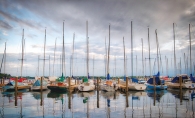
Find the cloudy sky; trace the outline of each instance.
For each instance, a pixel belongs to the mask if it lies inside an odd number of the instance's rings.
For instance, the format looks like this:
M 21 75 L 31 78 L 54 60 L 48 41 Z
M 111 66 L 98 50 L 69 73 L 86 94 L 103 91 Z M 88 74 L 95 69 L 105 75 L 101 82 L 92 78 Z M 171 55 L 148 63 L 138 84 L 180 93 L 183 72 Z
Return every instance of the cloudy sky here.
M 6 63 L 2 65 L 1 71 L 16 76 L 21 76 L 22 40 L 22 34 L 24 29 L 25 48 L 24 51 L 24 61 L 22 75 L 37 76 L 43 76 L 43 65 L 44 49 L 45 29 L 46 31 L 46 49 L 45 71 L 44 76 L 60 76 L 61 74 L 60 57 L 62 53 L 63 27 L 63 20 L 64 22 L 65 58 L 65 68 L 67 76 L 74 75 L 86 75 L 86 21 L 88 21 L 89 53 L 89 72 L 91 76 L 101 76 L 105 75 L 105 62 L 104 58 L 106 53 L 105 48 L 105 39 L 107 48 L 108 46 L 109 32 L 109 23 L 110 25 L 110 72 L 111 76 L 120 76 L 124 75 L 123 37 L 124 37 L 126 54 L 126 76 L 137 75 L 150 75 L 149 63 L 148 32 L 149 27 L 150 50 L 151 56 L 151 74 L 158 72 L 156 36 L 158 39 L 161 59 L 160 68 L 161 75 L 167 75 L 174 76 L 175 74 L 186 73 L 190 73 L 189 23 L 190 24 L 192 47 L 192 60 L 194 60 L 195 50 L 195 0 L 109 0 L 40 0 L 0 0 L 0 60 L 2 60 L 6 43 Z M 177 69 L 174 68 L 174 52 L 173 23 L 175 23 L 175 37 L 176 61 Z M 132 23 L 133 55 L 133 59 L 131 57 L 131 21 Z M 72 62 L 71 61 L 73 42 L 73 35 L 75 32 L 74 54 L 74 58 Z M 141 39 L 143 39 L 143 59 L 142 56 L 142 44 Z M 194 61 L 192 61 L 192 70 L 194 73 Z M 56 48 L 55 55 L 54 57 L 55 43 L 56 41 Z M 40 60 L 38 62 L 38 55 L 40 56 Z M 133 60 L 133 67 L 130 63 Z M 157 30 L 157 35 L 155 34 L 155 30 Z M 142 62 L 145 64 L 143 68 Z

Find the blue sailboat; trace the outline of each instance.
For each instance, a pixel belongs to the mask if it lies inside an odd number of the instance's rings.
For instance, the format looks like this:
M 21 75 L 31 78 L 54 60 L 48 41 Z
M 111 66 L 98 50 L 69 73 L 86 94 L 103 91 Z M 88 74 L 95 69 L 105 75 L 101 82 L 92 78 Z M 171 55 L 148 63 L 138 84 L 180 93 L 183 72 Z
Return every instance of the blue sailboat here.
M 40 91 L 41 89 L 41 78 L 40 78 L 36 80 L 34 84 L 33 84 L 31 89 L 34 91 Z M 48 89 L 47 86 L 48 82 L 47 81 L 43 79 L 42 82 L 42 90 L 47 90 Z
M 163 90 L 167 89 L 167 85 L 165 85 L 164 80 L 162 80 L 159 78 L 160 74 L 160 72 L 158 72 L 157 75 L 153 75 L 153 78 L 151 78 L 145 83 L 147 91 L 148 90 Z M 152 82 L 154 82 L 153 79 L 155 79 L 155 83 Z

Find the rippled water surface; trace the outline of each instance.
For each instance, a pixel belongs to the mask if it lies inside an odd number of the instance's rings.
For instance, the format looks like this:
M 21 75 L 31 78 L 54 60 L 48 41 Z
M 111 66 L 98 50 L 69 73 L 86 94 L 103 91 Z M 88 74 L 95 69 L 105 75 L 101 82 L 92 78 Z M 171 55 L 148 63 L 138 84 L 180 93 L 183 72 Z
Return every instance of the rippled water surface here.
M 94 118 L 118 118 L 133 117 L 137 118 L 146 117 L 144 118 L 153 117 L 160 117 L 164 118 L 168 117 L 180 117 L 184 118 L 194 117 L 194 111 L 195 103 L 193 97 L 195 97 L 193 90 L 184 90 L 181 92 L 177 90 L 151 91 L 141 91 L 143 92 L 130 91 L 127 93 L 119 92 L 121 91 L 111 92 L 96 91 L 88 92 L 76 92 L 70 93 L 66 92 L 62 93 L 54 93 L 49 91 L 49 90 L 41 92 L 19 91 L 17 95 L 13 92 L 3 92 L 1 89 L 0 100 L 0 117 L 5 118 L 13 118 L 17 117 L 34 118 L 40 117 L 51 118 L 59 118 L 63 117 L 72 118 L 87 118 L 85 117 Z

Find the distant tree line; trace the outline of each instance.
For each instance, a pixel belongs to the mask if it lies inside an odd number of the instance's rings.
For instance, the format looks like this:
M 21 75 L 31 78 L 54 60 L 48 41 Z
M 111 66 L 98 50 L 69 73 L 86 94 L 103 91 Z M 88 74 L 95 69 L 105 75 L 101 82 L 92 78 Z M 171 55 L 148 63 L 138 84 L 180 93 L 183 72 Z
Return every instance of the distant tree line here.
M 12 76 L 10 74 L 0 73 L 0 79 L 4 78 L 2 77 L 10 78 Z

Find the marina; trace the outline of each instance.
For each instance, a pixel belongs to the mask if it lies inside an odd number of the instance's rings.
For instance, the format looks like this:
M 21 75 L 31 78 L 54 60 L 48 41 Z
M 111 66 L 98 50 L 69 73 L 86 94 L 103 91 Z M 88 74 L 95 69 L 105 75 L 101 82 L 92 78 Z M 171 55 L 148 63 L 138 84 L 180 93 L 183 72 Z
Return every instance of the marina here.
M 136 118 L 141 117 L 161 117 L 165 118 L 176 117 L 194 117 L 194 111 L 195 113 L 194 104 L 195 96 L 191 96 L 194 94 L 194 90 L 183 90 L 180 92 L 177 90 L 172 90 L 154 91 L 150 90 L 146 91 L 129 91 L 125 93 L 120 91 L 111 92 L 107 92 L 96 90 L 89 92 L 81 92 L 77 91 L 71 92 L 52 92 L 48 90 L 42 92 L 26 91 L 18 91 L 16 95 L 15 92 L 3 92 L 1 88 L 0 101 L 0 114 L 2 118 L 19 117 L 33 117 L 31 118 L 40 117 L 71 117 L 90 118 L 106 117 L 110 118 L 114 117 L 119 117 L 123 118 L 128 117 Z
M 60 0 L 56 1 L 50 0 L 0 0 L 0 118 L 106 118 L 195 118 L 195 28 L 195 0 L 97 0 Z

